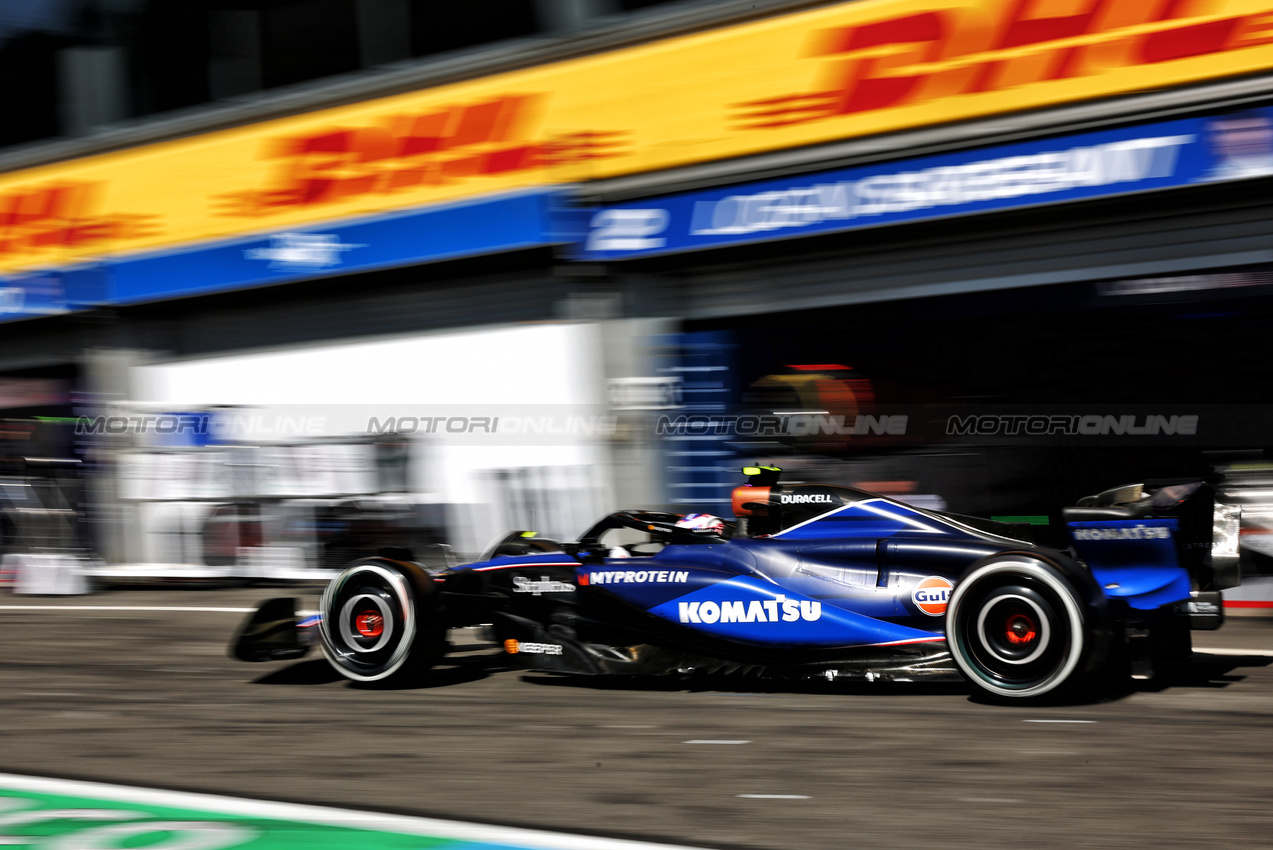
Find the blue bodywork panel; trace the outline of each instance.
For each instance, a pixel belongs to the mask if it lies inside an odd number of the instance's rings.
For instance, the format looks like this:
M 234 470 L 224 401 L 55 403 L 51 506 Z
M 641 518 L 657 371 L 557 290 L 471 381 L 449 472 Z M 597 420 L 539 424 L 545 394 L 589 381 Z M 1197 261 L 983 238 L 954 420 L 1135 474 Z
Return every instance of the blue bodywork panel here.
M 930 576 L 902 570 L 890 572 L 880 562 L 880 541 L 896 537 L 938 546 L 943 539 L 965 544 L 979 540 L 978 535 L 954 523 L 947 523 L 902 504 L 878 497 L 838 508 L 769 537 L 735 539 L 722 545 L 673 545 L 646 559 L 608 558 L 600 565 L 576 569 L 578 585 L 598 587 L 663 620 L 730 641 L 779 647 L 839 647 L 928 642 L 944 639 L 944 601 L 924 612 L 912 599 L 915 585 L 924 578 L 938 579 L 938 590 L 953 588 L 953 580 L 982 552 L 965 553 L 964 558 L 935 559 Z
M 807 647 L 859 646 L 942 639 L 942 635 L 892 623 L 806 597 L 755 577 L 738 576 L 703 587 L 652 609 L 651 613 L 675 623 L 690 625 L 703 631 L 736 641 L 760 644 Z
M 594 546 L 575 557 L 565 551 L 493 558 L 465 568 L 503 580 L 503 591 L 524 599 L 550 593 L 568 596 L 586 618 L 588 602 L 620 601 L 632 614 L 661 620 L 655 631 L 680 628 L 720 641 L 762 648 L 813 650 L 927 643 L 945 640 L 946 603 L 958 580 L 972 564 L 1002 551 L 1038 551 L 1043 558 L 1066 559 L 1066 555 L 1009 535 L 1011 528 L 919 509 L 875 494 L 811 485 L 801 493 L 782 492 L 775 504 L 806 512 L 772 534 L 671 544 L 651 556 L 634 548 Z M 1107 596 L 1138 610 L 1158 609 L 1190 597 L 1191 578 L 1177 556 L 1177 519 L 1149 519 L 1141 521 L 1113 520 L 1069 523 L 1076 548 Z
M 502 556 L 466 565 L 464 569 L 471 569 L 479 572 L 484 571 L 514 567 L 520 568 L 540 566 L 557 566 L 578 564 L 570 556 L 563 552 L 559 554 L 550 553 L 514 556 Z
M 774 536 L 789 539 L 867 538 L 878 539 L 905 533 L 938 535 L 973 540 L 975 535 L 965 533 L 957 526 L 938 522 L 906 505 L 877 498 L 852 504 L 813 520 L 787 529 Z
M 1073 521 L 1069 525 L 1076 550 L 1088 565 L 1109 598 L 1123 599 L 1134 610 L 1150 610 L 1188 599 L 1192 588 L 1189 573 L 1179 562 L 1175 538 L 1179 523 L 1174 519 Z

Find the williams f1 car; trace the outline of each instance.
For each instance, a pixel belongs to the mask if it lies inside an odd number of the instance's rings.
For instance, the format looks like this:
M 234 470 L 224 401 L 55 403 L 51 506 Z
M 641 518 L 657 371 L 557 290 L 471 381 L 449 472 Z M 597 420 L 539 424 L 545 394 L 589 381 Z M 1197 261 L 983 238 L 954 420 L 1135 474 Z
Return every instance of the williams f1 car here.
M 829 485 L 783 485 L 776 467 L 745 468 L 749 483 L 733 490 L 734 520 L 642 510 L 613 512 L 570 544 L 513 531 L 473 564 L 430 572 L 392 549 L 351 563 L 324 589 L 318 614 L 298 618 L 292 598 L 271 599 L 244 623 L 231 648 L 237 658 L 254 661 L 300 657 L 316 642 L 338 673 L 358 682 L 403 682 L 421 676 L 447 652 L 449 630 L 485 624 L 511 662 L 529 669 L 579 675 L 679 675 L 741 673 L 772 677 L 911 681 L 923 678 L 963 678 L 994 700 L 1054 697 L 1102 674 L 1148 676 L 1189 659 L 1191 628 L 1218 628 L 1222 624 L 1221 589 L 1237 585 L 1237 508 L 1215 503 L 1210 487 L 1201 482 L 1119 487 L 1062 510 L 1070 545 L 1050 548 L 1031 541 L 1029 528 L 925 509 L 859 490 Z

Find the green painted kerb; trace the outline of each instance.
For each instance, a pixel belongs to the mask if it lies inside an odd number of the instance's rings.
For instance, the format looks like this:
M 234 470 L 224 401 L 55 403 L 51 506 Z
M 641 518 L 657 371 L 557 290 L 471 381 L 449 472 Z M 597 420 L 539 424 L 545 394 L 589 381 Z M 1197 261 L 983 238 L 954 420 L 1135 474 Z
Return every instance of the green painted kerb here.
M 991 516 L 992 521 L 1014 524 L 1049 525 L 1049 518 L 1045 515 L 1010 515 L 1008 516 Z
M 279 848 L 310 848 L 318 850 L 472 850 L 511 846 L 498 845 L 350 827 L 332 826 L 279 819 L 234 816 L 191 809 L 0 789 L 0 846 L 37 847 L 43 850 L 254 850 L 275 850 Z
M 272 850 L 276 848 L 305 848 L 309 850 L 565 850 L 691 850 L 683 846 L 430 818 L 101 783 L 0 773 L 0 847 L 25 847 L 45 850 Z

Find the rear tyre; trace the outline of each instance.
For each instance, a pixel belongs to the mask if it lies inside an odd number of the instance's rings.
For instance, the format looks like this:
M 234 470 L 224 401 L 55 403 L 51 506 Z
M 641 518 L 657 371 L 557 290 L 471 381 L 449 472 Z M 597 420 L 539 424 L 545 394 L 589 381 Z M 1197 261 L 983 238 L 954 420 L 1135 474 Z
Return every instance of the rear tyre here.
M 1014 554 L 995 557 L 974 566 L 952 591 L 947 610 L 947 640 L 953 659 L 971 683 L 983 693 L 1002 702 L 1059 694 L 1073 687 L 1087 665 L 1094 640 L 1084 601 L 1074 584 L 1056 566 L 1031 556 Z
M 441 657 L 445 650 L 445 628 L 439 615 L 439 595 L 430 576 L 417 564 L 384 558 L 368 558 L 350 564 L 327 586 L 320 603 L 322 618 L 320 631 L 324 653 L 333 667 L 345 677 L 354 681 L 399 684 L 421 675 Z

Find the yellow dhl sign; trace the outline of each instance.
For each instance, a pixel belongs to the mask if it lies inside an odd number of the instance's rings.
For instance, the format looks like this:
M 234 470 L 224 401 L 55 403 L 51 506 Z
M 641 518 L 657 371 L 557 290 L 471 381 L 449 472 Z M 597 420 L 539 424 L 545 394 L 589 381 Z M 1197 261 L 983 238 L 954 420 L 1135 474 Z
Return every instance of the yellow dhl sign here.
M 502 191 L 590 180 L 1266 70 L 1273 66 L 1273 0 L 864 0 L 599 55 L 4 175 L 0 180 L 0 271 L 10 272 L 434 204 Z

